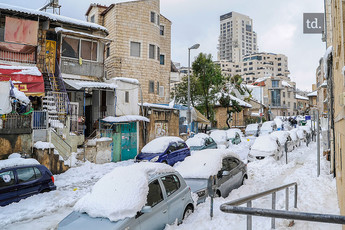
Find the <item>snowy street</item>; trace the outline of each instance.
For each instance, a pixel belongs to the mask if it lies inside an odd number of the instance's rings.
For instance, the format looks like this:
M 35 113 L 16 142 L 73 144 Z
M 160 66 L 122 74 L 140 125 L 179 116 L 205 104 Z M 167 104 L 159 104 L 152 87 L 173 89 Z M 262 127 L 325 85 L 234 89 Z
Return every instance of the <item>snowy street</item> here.
M 337 200 L 335 179 L 329 173 L 329 162 L 322 158 L 321 163 L 321 175 L 317 179 L 316 172 L 316 144 L 312 143 L 308 148 L 304 142 L 300 147 L 287 155 L 289 163 L 285 165 L 285 157 L 279 161 L 269 158 L 259 161 L 248 163 L 248 180 L 238 189 L 233 190 L 227 198 L 216 198 L 214 202 L 214 217 L 211 221 L 209 215 L 210 201 L 209 197 L 204 203 L 197 206 L 195 212 L 181 225 L 166 226 L 166 230 L 179 229 L 193 229 L 196 225 L 200 229 L 222 229 L 226 226 L 232 229 L 246 229 L 246 216 L 222 213 L 219 209 L 220 205 L 226 202 L 292 182 L 298 182 L 298 207 L 296 211 L 300 211 L 320 213 L 339 214 Z M 55 183 L 58 190 L 33 196 L 19 202 L 1 208 L 0 219 L 0 229 L 52 229 L 67 215 L 71 212 L 76 201 L 89 192 L 96 181 L 116 167 L 126 165 L 133 164 L 133 160 L 119 163 L 95 164 L 87 163 L 71 169 L 60 175 L 55 175 Z M 295 221 L 295 225 L 291 229 L 341 229 L 341 226 L 299 221 Z M 236 146 L 230 145 L 230 149 L 239 154 L 243 160 L 249 152 L 249 143 L 246 138 L 242 138 L 242 143 Z M 254 229 L 270 229 L 270 218 L 253 217 L 253 223 Z M 271 208 L 271 195 L 253 202 L 253 207 L 262 208 Z M 277 209 L 285 209 L 285 191 L 277 192 Z M 286 229 L 290 221 L 276 219 L 276 229 Z M 293 197 L 294 190 L 290 188 L 290 207 L 293 207 Z

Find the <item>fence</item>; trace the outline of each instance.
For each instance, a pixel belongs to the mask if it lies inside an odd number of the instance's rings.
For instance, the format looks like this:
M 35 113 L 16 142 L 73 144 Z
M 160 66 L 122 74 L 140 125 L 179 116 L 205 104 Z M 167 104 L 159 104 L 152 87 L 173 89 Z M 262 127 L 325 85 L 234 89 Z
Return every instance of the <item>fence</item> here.
M 8 130 L 27 129 L 31 129 L 32 125 L 32 119 L 31 114 L 27 115 L 9 114 L 5 115 L 7 116 L 2 117 L 2 119 L 0 119 L 0 129 L 4 130 Z
M 33 120 L 32 123 L 32 127 L 34 130 L 43 129 L 47 129 L 48 127 L 48 115 L 47 111 L 33 111 L 33 117 L 32 115 Z
M 36 64 L 36 50 L 35 50 L 31 53 L 20 53 L 8 51 L 0 50 L 0 60 L 15 62 L 25 63 L 32 64 Z M 1 43 L 3 43 L 2 41 Z

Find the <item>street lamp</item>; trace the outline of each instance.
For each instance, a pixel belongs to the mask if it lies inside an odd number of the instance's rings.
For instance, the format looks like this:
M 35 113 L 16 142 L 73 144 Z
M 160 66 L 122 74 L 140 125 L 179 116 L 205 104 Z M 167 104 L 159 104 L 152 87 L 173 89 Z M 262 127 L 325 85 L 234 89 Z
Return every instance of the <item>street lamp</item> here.
M 187 115 L 188 131 L 188 135 L 190 135 L 191 127 L 191 110 L 190 93 L 190 50 L 193 49 L 198 49 L 200 46 L 200 44 L 195 44 L 189 48 L 188 49 L 188 90 L 187 107 L 188 105 Z

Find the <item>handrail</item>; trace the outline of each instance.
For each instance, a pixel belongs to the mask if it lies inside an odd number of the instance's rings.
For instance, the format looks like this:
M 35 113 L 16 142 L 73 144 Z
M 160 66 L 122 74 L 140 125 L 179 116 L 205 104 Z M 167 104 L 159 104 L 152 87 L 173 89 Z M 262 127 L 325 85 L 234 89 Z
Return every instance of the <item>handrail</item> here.
M 59 135 L 58 135 L 54 129 L 50 128 L 50 132 L 55 134 L 53 135 L 56 137 L 66 145 L 67 145 L 67 146 L 69 149 L 69 156 L 66 156 L 68 155 L 62 152 L 58 152 L 60 153 L 58 154 L 62 156 L 64 160 L 67 160 L 72 152 L 72 148 L 71 145 L 70 145 Z
M 295 190 L 294 197 L 294 207 L 297 208 L 297 195 L 298 191 L 296 182 L 288 184 L 268 190 L 263 192 L 248 196 L 232 201 L 225 203 L 220 206 L 220 210 L 224 212 L 231 213 L 247 214 L 247 230 L 252 230 L 252 215 L 263 216 L 267 216 L 271 217 L 271 228 L 275 230 L 275 217 L 277 216 L 271 215 L 264 215 L 266 210 L 266 214 L 268 211 L 275 212 L 279 212 L 275 210 L 276 202 L 276 192 L 280 191 L 285 189 L 285 207 L 288 211 L 289 203 L 289 187 L 294 186 Z M 264 209 L 256 209 L 252 208 L 252 200 L 254 200 L 266 196 L 272 194 L 272 210 Z M 246 203 L 247 203 L 247 207 L 234 207 Z M 281 212 L 283 211 L 278 211 Z

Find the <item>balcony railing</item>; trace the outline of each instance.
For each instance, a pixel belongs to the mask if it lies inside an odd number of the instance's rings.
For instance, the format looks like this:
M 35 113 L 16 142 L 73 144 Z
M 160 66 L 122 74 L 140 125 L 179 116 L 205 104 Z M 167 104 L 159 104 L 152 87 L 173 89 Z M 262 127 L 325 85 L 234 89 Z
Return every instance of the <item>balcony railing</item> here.
M 36 64 L 37 49 L 36 46 L 27 45 L 10 43 L 6 42 L 0 42 L 0 60 L 12 62 L 17 62 L 29 64 Z M 11 46 L 14 46 L 12 51 Z M 14 51 L 14 50 L 18 50 L 19 51 Z
M 0 121 L 0 133 L 14 134 L 21 133 L 31 133 L 32 127 L 32 119 L 31 114 L 27 115 L 9 114 L 7 114 L 7 115 L 1 118 Z

